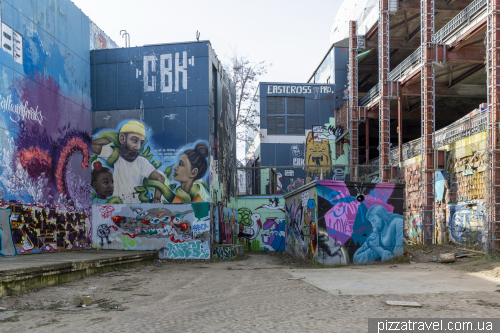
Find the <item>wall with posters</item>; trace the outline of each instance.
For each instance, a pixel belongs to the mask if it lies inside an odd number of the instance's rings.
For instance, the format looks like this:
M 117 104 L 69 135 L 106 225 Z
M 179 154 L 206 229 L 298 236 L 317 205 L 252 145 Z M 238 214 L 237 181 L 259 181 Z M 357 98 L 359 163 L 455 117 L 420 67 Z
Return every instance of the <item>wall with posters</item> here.
M 0 87 L 0 161 L 0 204 L 2 208 L 0 227 L 1 240 L 0 255 L 66 250 L 77 248 L 90 248 L 92 240 L 90 218 L 91 211 L 90 182 L 91 106 L 89 52 L 97 46 L 89 41 L 99 30 L 98 39 L 107 41 L 99 47 L 114 48 L 118 46 L 69 0 L 53 2 L 20 0 L 0 2 L 1 16 Z

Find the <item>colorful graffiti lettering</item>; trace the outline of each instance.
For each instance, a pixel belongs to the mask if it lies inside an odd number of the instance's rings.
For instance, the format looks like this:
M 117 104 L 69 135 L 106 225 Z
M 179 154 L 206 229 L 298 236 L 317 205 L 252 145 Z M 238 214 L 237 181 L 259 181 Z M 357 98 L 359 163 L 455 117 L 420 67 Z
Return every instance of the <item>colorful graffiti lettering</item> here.
M 210 230 L 209 203 L 194 203 L 190 204 L 139 204 L 135 205 L 115 204 L 113 214 L 104 218 L 99 214 L 94 214 L 96 220 L 92 222 L 96 226 L 93 237 L 93 247 L 106 249 L 145 250 L 159 250 L 172 243 L 177 244 L 196 241 L 200 242 L 203 249 L 210 249 Z M 108 205 L 93 205 L 94 212 L 99 212 L 102 207 Z
M 33 252 L 33 253 L 76 249 L 74 248 L 87 249 L 91 248 L 92 233 L 89 218 L 86 213 L 76 212 L 72 212 L 65 209 L 47 209 L 35 207 L 11 206 L 10 224 L 13 242 L 16 249 L 17 253 L 24 253 Z
M 188 241 L 181 243 L 168 243 L 166 249 L 160 249 L 160 258 L 179 259 L 210 259 L 210 250 L 208 249 L 202 248 L 200 241 L 196 240 L 197 241 Z
M 235 259 L 237 256 L 237 248 L 235 247 L 230 247 L 214 246 L 212 252 L 212 254 L 214 258 L 223 259 Z

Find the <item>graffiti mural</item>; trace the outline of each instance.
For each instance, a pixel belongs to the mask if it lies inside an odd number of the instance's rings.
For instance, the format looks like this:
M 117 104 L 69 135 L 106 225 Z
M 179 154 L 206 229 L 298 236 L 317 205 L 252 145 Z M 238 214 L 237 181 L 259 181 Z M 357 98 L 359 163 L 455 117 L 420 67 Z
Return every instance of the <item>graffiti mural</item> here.
M 309 199 L 315 197 L 314 188 L 297 193 L 292 197 L 286 199 L 286 209 L 285 213 L 286 217 L 286 251 L 291 254 L 303 258 L 308 258 L 312 259 L 312 255 L 316 250 L 316 235 L 311 234 L 316 228 L 316 224 L 315 204 L 313 199 Z
M 34 253 L 78 249 L 90 249 L 92 244 L 92 230 L 89 216 L 84 212 L 78 212 L 72 211 L 65 207 L 55 209 L 49 209 L 35 206 L 31 207 L 11 205 L 10 225 L 13 243 L 17 253 Z
M 403 254 L 402 188 L 394 184 L 363 184 L 338 181 L 316 181 L 316 187 L 308 189 L 309 196 L 298 193 L 286 198 L 287 240 L 287 251 L 293 255 L 312 259 L 323 264 L 335 264 L 366 263 L 376 261 L 383 261 Z M 308 197 L 307 203 L 302 203 Z
M 455 243 L 469 247 L 474 247 L 478 246 L 481 247 L 487 242 L 486 229 L 484 225 L 485 219 L 485 207 L 484 203 L 475 205 L 457 204 L 459 205 L 449 204 L 447 213 L 448 221 L 447 221 L 449 232 L 450 240 Z
M 210 249 L 210 226 L 209 203 L 192 203 L 190 204 L 147 204 L 127 205 L 123 204 L 105 205 L 97 204 L 93 206 L 93 214 L 92 247 L 100 249 L 133 250 L 159 250 L 162 258 L 179 258 L 188 259 L 206 257 Z
M 238 254 L 238 248 L 234 246 L 227 247 L 225 246 L 218 246 L 214 245 L 213 248 L 212 252 L 213 258 L 224 259 L 233 259 L 237 258 Z
M 315 141 L 312 132 L 310 132 L 307 137 L 306 142 L 306 165 L 316 165 L 319 167 L 309 168 L 308 167 L 307 171 L 312 174 L 318 174 L 321 172 L 320 165 L 331 165 L 331 152 L 329 142 L 326 140 Z
M 216 242 L 220 244 L 237 244 L 238 214 L 237 210 L 222 206 L 224 205 L 220 201 L 216 208 L 215 213 L 216 218 L 217 216 L 218 234 L 218 238 L 216 238 Z
M 92 141 L 92 147 L 93 157 L 91 183 L 94 192 L 92 202 L 100 204 L 111 203 L 184 203 L 209 201 L 208 174 L 208 147 L 206 142 L 199 142 L 177 149 L 162 149 L 163 143 L 156 144 L 153 133 L 147 128 L 143 122 L 136 120 L 123 120 L 116 130 L 102 130 L 94 135 L 98 137 Z M 109 118 L 120 114 L 114 114 Z
M 90 162 L 91 123 L 90 73 L 89 52 L 99 46 L 94 43 L 89 44 L 88 39 L 98 28 L 70 0 L 55 4 L 22 1 L 10 2 L 2 1 L 2 46 L 0 53 L 2 79 L 0 83 L 0 179 L 0 196 L 2 209 L 0 239 L 0 253 L 4 255 L 88 248 L 91 244 L 91 228 L 89 221 L 91 211 Z M 117 48 L 116 44 L 100 31 L 100 38 L 105 40 L 108 48 Z
M 270 198 L 240 198 L 238 201 L 238 237 L 239 243 L 245 246 L 246 251 L 285 251 L 285 226 L 284 213 L 285 209 L 283 197 L 272 197 Z

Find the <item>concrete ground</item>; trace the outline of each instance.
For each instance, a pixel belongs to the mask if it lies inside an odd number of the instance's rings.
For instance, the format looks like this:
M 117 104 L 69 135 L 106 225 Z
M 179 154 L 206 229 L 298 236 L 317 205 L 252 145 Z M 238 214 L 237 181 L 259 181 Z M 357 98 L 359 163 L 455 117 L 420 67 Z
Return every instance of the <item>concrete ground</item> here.
M 13 316 L 0 322 L 0 332 L 87 332 L 91 331 L 120 332 L 305 332 L 316 330 L 327 332 L 367 332 L 367 318 L 394 317 L 432 318 L 475 317 L 500 318 L 500 292 L 496 292 L 497 274 L 483 274 L 481 270 L 492 271 L 491 267 L 481 266 L 472 273 L 452 265 L 433 264 L 387 264 L 326 269 L 296 269 L 282 264 L 284 255 L 256 254 L 243 261 L 171 261 L 93 276 L 80 280 L 0 300 L 0 306 L 16 312 Z M 104 299 L 99 307 L 74 311 L 57 310 L 61 307 L 71 305 L 76 296 L 89 295 L 95 300 Z M 422 304 L 421 308 L 392 307 L 385 304 L 385 300 L 414 301 Z
M 96 250 L 84 250 L 80 251 L 70 251 L 34 254 L 27 254 L 12 256 L 0 256 L 0 272 L 8 270 L 28 269 L 53 265 L 64 263 L 88 261 L 89 260 L 98 260 L 112 258 L 116 258 L 134 254 L 147 253 L 146 251 L 120 251 L 108 250 L 104 251 Z

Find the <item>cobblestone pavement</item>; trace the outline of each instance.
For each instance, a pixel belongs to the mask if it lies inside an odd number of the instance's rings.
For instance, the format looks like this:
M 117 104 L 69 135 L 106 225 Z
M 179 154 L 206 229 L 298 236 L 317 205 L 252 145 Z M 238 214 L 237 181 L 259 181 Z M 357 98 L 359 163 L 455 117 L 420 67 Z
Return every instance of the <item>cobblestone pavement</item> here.
M 439 318 L 462 317 L 500 317 L 500 292 L 449 292 L 413 295 L 337 295 L 326 292 L 288 274 L 293 270 L 279 265 L 272 255 L 252 255 L 248 260 L 212 263 L 204 262 L 172 262 L 109 273 L 12 297 L 5 298 L 0 302 L 0 306 L 17 311 L 16 316 L 0 322 L 0 332 L 122 332 L 302 332 L 318 330 L 324 332 L 366 332 L 368 317 L 428 317 Z M 65 311 L 57 310 L 60 306 L 71 305 L 75 296 L 90 295 L 94 300 L 103 298 L 108 301 L 98 308 L 75 311 Z M 422 308 L 389 307 L 384 302 L 388 300 L 421 300 Z M 445 272 L 437 271 L 443 278 L 446 284 Z M 118 306 L 118 310 L 110 310 L 110 306 Z M 365 268 L 359 267 L 353 274 Z

